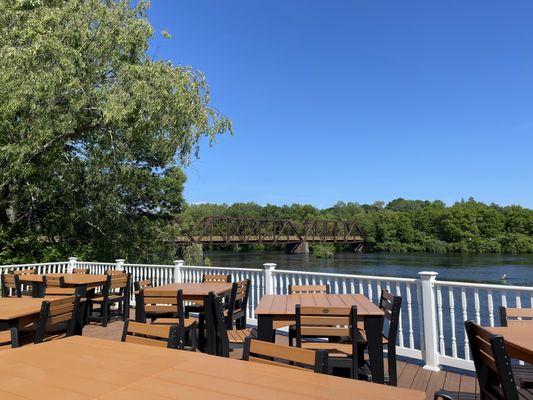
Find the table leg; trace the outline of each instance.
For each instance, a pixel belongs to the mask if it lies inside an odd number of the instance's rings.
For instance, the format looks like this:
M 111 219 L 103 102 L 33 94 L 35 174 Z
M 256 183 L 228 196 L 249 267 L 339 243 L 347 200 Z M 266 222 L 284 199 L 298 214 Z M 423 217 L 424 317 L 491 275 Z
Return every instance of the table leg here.
M 368 350 L 370 365 L 372 376 L 372 381 L 375 383 L 384 383 L 384 370 L 383 347 L 382 337 L 383 321 L 383 316 L 367 316 L 364 320 L 365 329 L 368 343 Z
M 258 339 L 263 341 L 270 342 L 274 341 L 273 317 L 269 315 L 258 315 Z

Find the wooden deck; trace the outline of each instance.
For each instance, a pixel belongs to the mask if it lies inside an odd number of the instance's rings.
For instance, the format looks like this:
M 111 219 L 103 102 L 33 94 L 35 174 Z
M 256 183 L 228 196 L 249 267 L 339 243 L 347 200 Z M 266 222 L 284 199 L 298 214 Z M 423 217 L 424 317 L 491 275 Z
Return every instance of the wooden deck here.
M 449 371 L 432 372 L 424 369 L 419 365 L 413 363 L 402 361 L 398 361 L 398 383 L 400 387 L 416 389 L 427 392 L 427 399 L 433 399 L 434 392 L 442 388 L 459 393 L 477 393 L 478 390 L 476 378 L 471 374 L 461 374 Z M 123 322 L 117 321 L 109 323 L 106 328 L 93 324 L 88 325 L 84 328 L 83 335 L 105 339 L 114 340 L 120 340 L 123 326 Z M 243 352 L 238 348 L 231 353 L 231 358 L 240 358 Z M 278 335 L 277 342 L 287 342 L 287 336 Z

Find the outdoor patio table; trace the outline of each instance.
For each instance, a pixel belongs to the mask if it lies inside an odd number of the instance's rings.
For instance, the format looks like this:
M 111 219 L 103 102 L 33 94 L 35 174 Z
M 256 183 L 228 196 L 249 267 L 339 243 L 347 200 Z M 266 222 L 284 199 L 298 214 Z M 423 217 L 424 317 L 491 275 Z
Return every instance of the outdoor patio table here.
M 78 274 L 68 273 L 55 273 L 51 274 L 46 274 L 46 276 L 60 276 L 64 277 L 66 287 L 70 287 L 83 288 L 84 293 L 89 290 L 94 289 L 105 284 L 107 279 L 107 275 Z M 34 294 L 38 296 L 43 296 L 45 291 L 45 286 L 43 280 L 44 275 L 38 274 L 26 274 L 19 277 L 21 283 L 30 283 L 35 284 L 38 289 Z
M 0 330 L 7 330 L 13 328 L 17 329 L 17 340 L 18 338 L 18 329 L 38 320 L 43 300 L 53 300 L 58 299 L 61 297 L 53 296 L 48 296 L 44 298 L 20 297 L 22 298 L 10 297 L 6 297 L 0 298 Z
M 208 307 L 209 303 L 208 298 L 210 292 L 213 292 L 217 295 L 222 296 L 230 294 L 232 287 L 232 283 L 220 283 L 210 282 L 208 283 L 176 283 L 153 287 L 145 288 L 143 292 L 149 293 L 153 296 L 169 297 L 173 297 L 177 296 L 177 292 L 181 289 L 183 293 L 183 299 L 192 301 L 197 300 L 202 300 L 204 307 L 204 315 L 208 315 Z M 212 352 L 216 345 L 216 338 L 213 332 L 208 332 L 207 339 L 206 348 L 208 352 Z M 144 310 L 144 302 L 140 301 L 136 303 L 136 321 L 143 321 L 145 313 Z M 199 327 L 199 349 L 203 350 L 204 335 L 203 328 L 203 319 L 201 319 L 201 323 Z
M 525 321 L 522 323 L 516 323 L 516 320 L 513 326 L 503 327 L 490 327 L 486 329 L 493 334 L 503 335 L 508 355 L 512 358 L 519 359 L 533 365 L 533 322 L 529 321 Z
M 271 295 L 264 295 L 255 309 L 255 314 L 258 320 L 258 339 L 266 341 L 272 341 L 274 336 L 274 329 L 290 325 L 295 323 L 295 305 L 299 304 L 303 306 L 346 307 L 348 315 L 351 305 L 357 306 L 358 318 L 363 319 L 368 342 L 368 350 L 373 382 L 384 383 L 384 374 L 383 351 L 382 334 L 384 315 L 383 311 L 362 294 L 327 294 L 315 293 L 313 294 Z
M 138 400 L 188 399 L 232 399 L 236 398 L 294 400 L 313 399 L 358 400 L 424 400 L 425 392 L 381 385 L 301 370 L 212 356 L 204 354 L 93 338 L 74 336 L 68 338 L 0 353 L 0 398 L 19 399 L 59 400 L 64 399 Z

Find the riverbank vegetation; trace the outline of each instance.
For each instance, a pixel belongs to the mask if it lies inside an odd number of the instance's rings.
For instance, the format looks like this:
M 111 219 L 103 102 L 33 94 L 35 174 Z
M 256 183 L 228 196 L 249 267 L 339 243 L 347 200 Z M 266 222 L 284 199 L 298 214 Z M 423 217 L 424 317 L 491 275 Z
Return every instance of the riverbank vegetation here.
M 332 207 L 324 209 L 319 209 L 312 206 L 295 204 L 288 206 L 265 205 L 261 206 L 254 203 L 238 203 L 231 205 L 200 204 L 188 206 L 179 220 L 190 229 L 205 216 L 221 216 L 263 218 L 287 218 L 297 222 L 312 219 L 355 220 L 365 233 L 366 238 L 365 251 L 407 252 L 466 253 L 533 253 L 533 210 L 517 206 L 501 206 L 494 204 L 488 205 L 471 199 L 460 201 L 448 207 L 440 201 L 407 200 L 400 198 L 387 203 L 377 202 L 371 205 L 365 204 L 339 202 Z M 343 250 L 342 246 L 336 246 L 338 250 Z

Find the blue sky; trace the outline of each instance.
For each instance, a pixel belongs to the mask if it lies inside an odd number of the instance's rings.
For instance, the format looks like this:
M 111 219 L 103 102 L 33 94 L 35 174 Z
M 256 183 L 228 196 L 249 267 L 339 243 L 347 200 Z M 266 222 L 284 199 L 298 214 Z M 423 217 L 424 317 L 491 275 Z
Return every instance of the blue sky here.
M 307 203 L 326 208 L 339 200 L 365 203 L 402 197 L 412 199 L 440 199 L 448 203 L 472 196 L 480 201 L 533 207 L 533 1 L 322 1 L 317 0 L 221 1 L 153 1 L 149 17 L 156 30 L 150 54 L 201 70 L 206 74 L 212 93 L 212 104 L 234 121 L 234 136 L 221 136 L 213 147 L 202 146 L 200 157 L 187 169 L 186 200 L 192 203 L 207 202 Z M 173 39 L 165 41 L 159 32 L 167 28 Z

